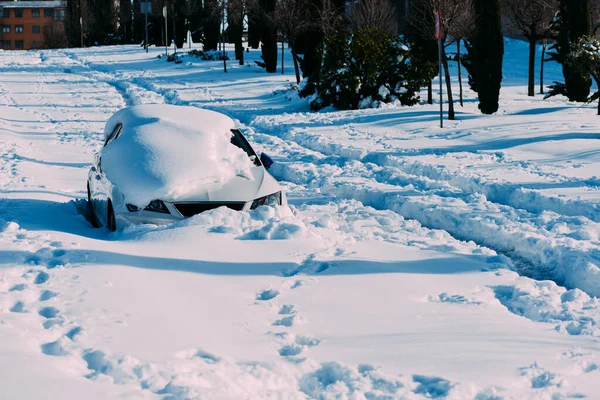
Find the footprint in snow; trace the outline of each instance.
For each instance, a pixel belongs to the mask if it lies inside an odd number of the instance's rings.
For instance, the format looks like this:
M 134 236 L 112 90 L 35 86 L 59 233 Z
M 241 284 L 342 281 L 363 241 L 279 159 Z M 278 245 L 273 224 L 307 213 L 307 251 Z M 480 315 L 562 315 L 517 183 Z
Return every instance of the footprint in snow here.
M 27 287 L 26 284 L 17 284 L 13 286 L 9 289 L 10 292 L 17 291 L 23 291 Z
M 256 300 L 265 301 L 271 300 L 279 295 L 279 291 L 271 289 L 267 289 L 262 291 L 256 295 Z
M 279 349 L 279 355 L 283 357 L 290 357 L 299 355 L 303 350 L 303 346 L 300 346 L 294 343 L 286 345 Z
M 45 308 L 40 309 L 38 313 L 41 316 L 47 319 L 55 318 L 59 313 L 58 309 L 54 307 L 43 307 Z
M 80 327 L 74 327 L 65 334 L 65 336 L 71 340 L 75 340 L 73 339 L 82 332 L 82 328 Z
M 295 306 L 293 305 L 282 305 L 278 313 L 278 314 L 282 315 L 286 315 L 295 314 Z
M 297 316 L 293 315 L 289 315 L 291 316 L 287 316 L 275 321 L 272 325 L 275 326 L 280 326 L 289 327 L 293 326 L 295 317 Z
M 25 308 L 25 306 L 23 302 L 21 301 L 17 301 L 9 310 L 10 312 L 19 313 L 24 313 L 28 312 Z
M 34 281 L 35 284 L 42 284 L 48 281 L 49 277 L 49 274 L 43 271 L 42 271 L 40 272 L 39 272 Z
M 39 301 L 42 302 L 47 301 L 57 296 L 58 295 L 57 293 L 50 290 L 45 290 L 40 294 Z
M 316 346 L 320 343 L 321 340 L 305 336 L 297 336 L 293 343 L 285 344 L 278 350 L 281 357 L 293 357 L 298 355 L 308 348 Z
M 43 344 L 41 347 L 41 350 L 43 354 L 53 356 L 64 356 L 68 354 L 67 352 L 61 344 L 61 340 L 59 338 L 59 340 L 52 342 Z

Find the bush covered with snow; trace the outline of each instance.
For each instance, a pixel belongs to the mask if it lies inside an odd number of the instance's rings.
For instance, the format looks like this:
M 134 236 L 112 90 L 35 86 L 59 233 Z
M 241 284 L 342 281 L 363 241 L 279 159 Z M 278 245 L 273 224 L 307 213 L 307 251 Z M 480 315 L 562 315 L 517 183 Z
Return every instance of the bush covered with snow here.
M 310 103 L 312 109 L 316 110 L 330 106 L 340 109 L 354 109 L 375 107 L 381 103 L 397 101 L 404 105 L 415 105 L 419 100 L 419 90 L 425 83 L 418 69 L 411 64 L 409 49 L 387 33 L 377 29 L 363 29 L 356 32 L 339 32 L 326 38 L 323 64 L 318 79 L 305 87 L 301 92 L 301 96 L 313 95 Z
M 572 45 L 571 52 L 567 58 L 567 64 L 578 71 L 582 71 L 584 76 L 591 75 L 595 80 L 597 87 L 600 87 L 600 40 L 593 37 L 583 36 L 579 41 Z M 600 89 L 586 98 L 589 103 L 600 99 Z M 598 115 L 600 115 L 600 101 L 598 107 Z
M 218 61 L 229 60 L 228 52 L 222 51 L 213 50 L 203 51 L 195 49 L 188 52 L 188 55 L 199 58 L 206 61 Z

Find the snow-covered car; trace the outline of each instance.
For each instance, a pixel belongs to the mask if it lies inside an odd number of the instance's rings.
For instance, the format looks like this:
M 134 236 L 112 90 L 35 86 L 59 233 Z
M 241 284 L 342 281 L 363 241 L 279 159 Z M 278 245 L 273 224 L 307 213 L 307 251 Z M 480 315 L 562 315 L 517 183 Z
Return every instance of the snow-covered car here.
M 223 114 L 193 107 L 162 105 L 139 105 L 120 110 L 109 119 L 105 127 L 103 148 L 95 156 L 93 164 L 88 174 L 87 190 L 91 221 L 96 226 L 104 226 L 113 231 L 128 225 L 142 223 L 165 224 L 223 206 L 236 210 L 251 210 L 263 205 L 286 205 L 286 198 L 280 185 L 267 171 L 273 162 L 265 153 L 259 157 L 231 119 Z

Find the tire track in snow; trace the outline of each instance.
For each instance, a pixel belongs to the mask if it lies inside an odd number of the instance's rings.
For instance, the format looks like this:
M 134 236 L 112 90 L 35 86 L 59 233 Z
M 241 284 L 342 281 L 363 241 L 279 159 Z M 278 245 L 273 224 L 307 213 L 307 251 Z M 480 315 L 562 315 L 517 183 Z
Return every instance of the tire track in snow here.
M 165 97 L 154 91 L 148 90 L 134 83 L 134 76 L 116 71 L 103 71 L 96 65 L 90 62 L 83 60 L 73 52 L 64 51 L 65 56 L 69 58 L 81 68 L 75 71 L 71 70 L 70 73 L 78 74 L 92 79 L 97 82 L 106 84 L 114 88 L 117 93 L 122 97 L 124 106 L 131 106 L 139 104 L 160 104 L 167 103 Z
M 410 175 L 394 167 L 377 165 L 385 173 L 377 175 L 360 159 L 348 160 L 332 152 L 321 153 L 319 165 L 328 165 L 339 169 L 337 177 L 327 177 L 318 183 L 323 192 L 342 198 L 359 200 L 364 204 L 375 208 L 392 210 L 407 218 L 415 219 L 428 228 L 445 230 L 459 240 L 473 241 L 479 245 L 493 249 L 512 258 L 522 274 L 540 280 L 549 279 L 571 288 L 579 288 L 594 296 L 600 296 L 600 247 L 596 238 L 587 239 L 588 231 L 600 231 L 597 225 L 590 221 L 585 225 L 579 221 L 552 215 L 541 216 L 517 210 L 511 206 L 493 202 L 480 193 L 465 193 L 462 189 L 451 186 L 447 181 L 438 183 L 426 176 Z M 314 155 L 326 149 L 317 141 L 306 138 L 298 139 L 298 135 L 281 134 L 281 127 L 270 127 L 266 132 L 283 140 L 290 140 L 307 149 Z M 578 224 L 584 225 L 579 233 L 580 239 L 553 232 L 542 225 L 546 224 L 553 227 L 565 223 L 576 231 Z M 344 171 L 349 165 L 359 172 L 344 176 Z M 293 181 L 293 176 L 303 176 L 292 173 L 281 177 Z M 397 186 L 390 177 L 400 180 L 405 186 Z M 415 192 L 413 184 L 426 183 Z M 296 184 L 311 184 L 301 178 Z M 320 179 L 317 172 L 311 179 Z M 435 188 L 431 190 L 432 183 L 423 180 L 433 181 Z M 257 129 L 265 129 L 261 124 Z M 254 123 L 250 120 L 251 128 Z
M 549 279 L 571 288 L 579 288 L 592 295 L 600 296 L 600 246 L 585 240 L 558 235 L 553 238 L 546 237 L 550 231 L 535 223 L 536 215 L 527 215 L 511 205 L 493 201 L 501 198 L 488 199 L 475 184 L 472 192 L 451 185 L 452 179 L 440 179 L 434 173 L 429 176 L 420 169 L 421 176 L 415 175 L 398 168 L 398 162 L 377 162 L 379 157 L 370 157 L 358 151 L 350 151 L 339 144 L 331 148 L 322 145 L 318 139 L 292 133 L 282 134 L 281 125 L 269 125 L 247 112 L 224 109 L 223 105 L 213 106 L 204 104 L 202 107 L 225 113 L 240 120 L 245 125 L 284 140 L 291 140 L 301 147 L 310 151 L 310 157 L 318 156 L 318 164 L 336 167 L 341 164 L 346 167 L 351 160 L 361 172 L 357 181 L 356 176 L 325 177 L 321 187 L 322 192 L 341 198 L 357 200 L 376 209 L 394 211 L 407 218 L 417 220 L 427 228 L 445 230 L 460 241 L 472 241 L 481 246 L 490 248 L 510 257 L 523 275 L 540 280 Z M 303 175 L 283 174 L 278 177 L 302 185 L 311 185 L 310 181 L 293 179 Z M 194 106 L 193 102 L 182 101 L 174 92 L 167 99 L 173 104 Z M 383 180 L 369 171 L 368 164 L 374 164 L 383 169 L 379 176 L 389 177 Z M 389 176 L 404 182 L 404 186 L 390 184 Z M 421 191 L 415 192 L 412 187 L 414 183 L 422 183 Z M 324 179 L 316 172 L 311 179 Z M 565 222 L 559 216 L 555 223 Z M 285 158 L 292 161 L 297 157 Z M 428 186 L 438 186 L 433 190 Z M 154 84 L 155 91 L 160 89 Z
M 539 216 L 488 201 L 484 196 L 464 194 L 456 188 L 457 195 L 446 189 L 444 197 L 432 189 L 422 188 L 418 190 L 411 184 L 399 186 L 382 179 L 364 164 L 359 161 L 347 163 L 342 167 L 328 162 L 328 156 L 322 155 L 319 167 L 330 166 L 324 174 L 300 162 L 300 173 L 294 163 L 283 163 L 279 173 L 280 178 L 299 184 L 317 187 L 324 193 L 341 198 L 357 200 L 376 209 L 394 211 L 405 217 L 419 221 L 425 228 L 445 230 L 459 240 L 475 242 L 479 245 L 493 249 L 512 258 L 522 274 L 537 279 L 550 279 L 571 288 L 576 287 L 596 296 L 600 295 L 600 248 L 594 241 L 578 240 L 539 226 Z M 285 154 L 282 159 L 295 159 Z M 565 221 L 558 218 L 556 224 Z M 309 154 L 314 158 L 314 149 Z M 311 171 L 307 176 L 303 170 Z

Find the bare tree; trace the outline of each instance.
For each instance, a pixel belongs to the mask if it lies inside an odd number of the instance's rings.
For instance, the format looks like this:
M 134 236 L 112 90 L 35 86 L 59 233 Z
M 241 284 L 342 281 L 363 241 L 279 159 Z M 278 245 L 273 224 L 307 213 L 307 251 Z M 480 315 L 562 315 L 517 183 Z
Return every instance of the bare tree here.
M 597 36 L 600 30 L 600 0 L 589 0 L 590 15 L 591 25 L 591 30 L 592 36 Z
M 338 0 L 322 0 L 322 6 L 319 11 L 319 18 L 317 22 L 320 26 L 320 29 L 323 33 L 325 37 L 333 35 L 347 28 L 347 21 L 345 17 L 345 3 Z
M 504 7 L 507 18 L 509 32 L 515 35 L 524 37 L 529 43 L 529 62 L 528 85 L 528 96 L 535 96 L 535 69 L 536 47 L 537 41 L 550 37 L 550 31 L 554 15 L 558 10 L 558 0 L 504 0 Z
M 246 0 L 227 0 L 227 16 L 228 26 L 227 30 L 229 42 L 233 41 L 235 48 L 235 58 L 239 61 L 239 65 L 244 65 L 244 55 L 243 42 L 242 40 L 243 36 L 244 18 L 247 12 L 249 2 Z
M 288 42 L 292 55 L 297 84 L 301 80 L 296 49 L 296 42 L 298 38 L 302 33 L 306 32 L 310 25 L 308 10 L 309 5 L 306 0 L 278 0 L 276 6 L 274 16 L 276 24 L 284 39 Z
M 350 26 L 353 31 L 359 31 L 363 29 L 378 29 L 395 36 L 398 32 L 398 23 L 396 13 L 396 9 L 389 0 L 360 0 L 354 3 L 350 3 L 348 15 Z
M 67 35 L 63 24 L 59 22 L 54 22 L 44 27 L 43 37 L 44 37 L 43 47 L 49 49 L 64 48 L 68 46 Z
M 455 120 L 454 104 L 446 48 L 455 43 L 460 43 L 468 33 L 468 28 L 473 25 L 474 17 L 472 4 L 471 0 L 413 0 L 414 4 L 411 17 L 411 26 L 415 29 L 420 31 L 421 35 L 430 39 L 435 37 L 434 26 L 434 15 L 432 10 L 439 11 L 441 18 L 442 62 L 447 91 L 448 103 L 448 120 Z M 462 104 L 462 82 L 460 82 L 461 96 L 461 106 Z M 459 73 L 459 82 L 462 77 Z

